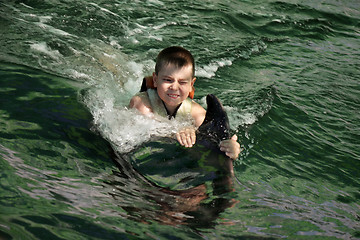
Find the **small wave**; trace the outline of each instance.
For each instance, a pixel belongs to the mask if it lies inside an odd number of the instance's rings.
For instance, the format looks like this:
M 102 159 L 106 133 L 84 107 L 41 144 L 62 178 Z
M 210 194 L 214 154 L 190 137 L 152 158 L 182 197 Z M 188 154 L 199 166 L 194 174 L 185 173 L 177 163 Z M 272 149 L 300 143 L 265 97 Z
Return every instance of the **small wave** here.
M 255 123 L 258 119 L 256 115 L 247 109 L 240 110 L 237 108 L 229 106 L 224 106 L 224 108 L 226 111 L 228 115 L 229 120 L 231 129 L 235 130 L 236 129 L 240 126 L 249 125 L 251 125 Z
M 118 17 L 119 17 L 119 15 L 105 8 L 101 7 L 95 3 L 89 3 L 89 4 L 94 6 L 98 8 L 102 11 Z
M 30 44 L 30 48 L 33 50 L 37 51 L 48 56 L 53 59 L 58 60 L 59 60 L 64 56 L 57 50 L 53 50 L 45 43 L 47 42 L 37 42 L 39 43 L 34 43 Z
M 18 157 L 19 153 L 7 148 L 0 144 L 0 157 L 8 162 L 14 169 L 16 176 L 22 179 L 22 182 L 27 182 L 27 184 L 17 185 L 16 187 L 19 191 L 33 199 L 44 199 L 52 201 L 56 201 L 60 197 L 64 200 L 63 204 L 72 203 L 68 205 L 72 212 L 76 212 L 80 214 L 89 214 L 91 213 L 83 209 L 93 208 L 100 209 L 103 204 L 109 201 L 108 194 L 102 191 L 103 188 L 98 179 L 104 178 L 104 174 L 97 176 L 91 177 L 91 179 L 87 176 L 88 182 L 82 181 L 81 167 L 82 163 L 81 160 L 72 158 L 72 160 L 76 165 L 75 169 L 79 172 L 77 177 L 58 176 L 59 172 L 51 170 L 41 169 L 24 163 L 24 160 Z M 107 211 L 110 216 L 115 215 L 110 212 L 112 211 Z M 60 142 L 61 145 L 66 143 Z M 88 201 L 90 196 L 91 201 Z
M 148 0 L 147 2 L 151 4 L 160 5 L 164 5 L 164 3 L 158 0 Z
M 208 78 L 210 78 L 214 77 L 218 69 L 225 66 L 231 66 L 232 64 L 232 60 L 228 59 L 221 59 L 223 60 L 214 61 L 209 64 L 204 66 L 196 67 L 196 76 Z
M 57 35 L 64 36 L 70 36 L 75 37 L 75 36 L 67 32 L 60 29 L 55 28 L 42 22 L 38 23 L 34 23 L 41 28 Z

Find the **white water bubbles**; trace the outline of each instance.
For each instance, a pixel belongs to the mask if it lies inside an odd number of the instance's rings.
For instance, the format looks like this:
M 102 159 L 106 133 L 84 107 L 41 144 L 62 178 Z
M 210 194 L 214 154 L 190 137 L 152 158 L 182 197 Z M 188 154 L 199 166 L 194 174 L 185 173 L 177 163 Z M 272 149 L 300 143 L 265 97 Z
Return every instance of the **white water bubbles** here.
M 118 108 L 114 108 L 109 111 L 109 109 L 98 110 L 94 116 L 94 123 L 97 129 L 101 132 L 102 136 L 108 140 L 113 146 L 117 152 L 124 153 L 129 152 L 145 142 L 149 141 L 154 137 L 174 137 L 179 128 L 185 125 L 184 122 L 180 122 L 175 120 L 161 119 L 162 120 L 157 119 L 152 116 L 147 116 L 140 114 L 136 109 Z
M 103 88 L 91 89 L 87 90 L 87 92 L 83 94 L 83 101 L 90 110 L 93 116 L 93 129 L 101 134 L 104 138 L 110 142 L 117 152 L 124 153 L 129 152 L 141 144 L 150 140 L 155 136 L 166 137 L 171 137 L 182 127 L 186 126 L 186 124 L 191 124 L 191 122 L 182 122 L 174 120 L 169 120 L 165 118 L 158 119 L 152 115 L 146 116 L 142 115 L 135 109 L 128 109 L 126 102 L 131 97 L 124 97 L 128 94 L 123 90 L 119 93 L 119 97 L 108 87 Z
M 116 37 L 110 37 L 108 42 L 104 40 L 87 38 L 75 37 L 55 31 L 46 25 L 50 19 L 44 19 L 35 23 L 41 30 L 48 33 L 51 38 L 45 38 L 41 40 L 30 40 L 26 42 L 30 50 L 31 56 L 35 63 L 43 69 L 48 71 L 71 79 L 75 82 L 80 83 L 79 90 L 80 99 L 92 114 L 93 129 L 112 144 L 117 151 L 122 152 L 129 152 L 137 146 L 146 141 L 150 140 L 151 135 L 162 136 L 173 135 L 172 131 L 179 126 L 173 121 L 168 121 L 160 122 L 153 119 L 140 115 L 134 110 L 129 110 L 127 107 L 132 96 L 140 90 L 143 77 L 152 73 L 155 64 L 153 60 L 142 60 L 136 55 L 129 55 L 123 52 L 123 47 L 121 41 Z
M 52 59 L 56 60 L 60 60 L 63 56 L 58 50 L 53 50 L 45 43 L 47 42 L 35 42 L 30 44 L 30 49 L 34 51 L 36 51 L 42 54 L 47 56 Z
M 108 77 L 104 76 L 101 78 L 92 80 L 88 87 L 80 91 L 80 98 L 90 111 L 93 117 L 93 130 L 97 132 L 104 138 L 109 141 L 117 152 L 125 153 L 129 152 L 141 144 L 150 140 L 155 136 L 162 137 L 172 137 L 179 129 L 188 125 L 192 124 L 190 119 L 185 121 L 173 120 L 169 120 L 165 118 L 160 119 L 152 115 L 148 116 L 141 115 L 137 110 L 128 108 L 131 97 L 139 91 L 141 86 L 143 77 L 148 75 L 154 67 L 155 63 L 150 60 L 136 61 L 134 57 L 131 58 L 124 54 L 106 52 L 103 47 L 102 55 L 98 58 L 105 70 L 109 75 Z
M 201 77 L 207 78 L 211 78 L 215 76 L 219 68 L 232 65 L 232 59 L 223 59 L 219 60 L 213 61 L 207 65 L 200 66 L 196 67 L 196 76 Z

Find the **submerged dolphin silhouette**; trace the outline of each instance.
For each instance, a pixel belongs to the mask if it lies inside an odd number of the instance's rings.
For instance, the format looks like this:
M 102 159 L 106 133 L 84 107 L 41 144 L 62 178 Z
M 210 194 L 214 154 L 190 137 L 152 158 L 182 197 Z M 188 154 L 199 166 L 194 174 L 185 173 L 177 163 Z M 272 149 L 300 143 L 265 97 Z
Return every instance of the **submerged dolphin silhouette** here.
M 119 200 L 120 206 L 133 218 L 139 221 L 155 220 L 165 224 L 175 225 L 186 224 L 195 227 L 210 227 L 216 224 L 216 220 L 219 214 L 237 202 L 225 193 L 233 192 L 233 161 L 222 152 L 219 148 L 220 141 L 229 138 L 229 123 L 227 115 L 219 100 L 213 95 L 208 95 L 206 99 L 208 105 L 204 123 L 198 128 L 196 144 L 191 148 L 182 147 L 175 139 L 167 138 L 155 139 L 151 142 L 147 143 L 130 153 L 125 155 L 115 154 L 113 159 L 120 171 L 114 174 L 122 179 L 130 179 L 112 182 L 112 189 L 120 189 L 115 193 L 111 192 L 114 198 Z M 158 209 L 149 211 L 147 205 L 137 205 L 123 200 L 122 192 L 132 191 L 141 193 L 144 199 L 148 199 L 149 203 L 155 203 Z M 129 185 L 124 184 L 129 182 Z
M 221 179 L 229 181 L 229 177 L 233 176 L 233 167 L 232 160 L 228 157 L 219 148 L 219 144 L 221 140 L 229 139 L 230 131 L 228 117 L 222 105 L 216 96 L 209 94 L 206 99 L 207 103 L 207 110 L 205 118 L 202 124 L 197 131 L 197 139 L 195 145 L 191 148 L 180 147 L 175 139 L 161 138 L 145 144 L 133 152 L 130 161 L 135 169 L 149 181 L 159 186 L 177 190 L 182 190 L 197 186 L 207 181 L 219 181 Z

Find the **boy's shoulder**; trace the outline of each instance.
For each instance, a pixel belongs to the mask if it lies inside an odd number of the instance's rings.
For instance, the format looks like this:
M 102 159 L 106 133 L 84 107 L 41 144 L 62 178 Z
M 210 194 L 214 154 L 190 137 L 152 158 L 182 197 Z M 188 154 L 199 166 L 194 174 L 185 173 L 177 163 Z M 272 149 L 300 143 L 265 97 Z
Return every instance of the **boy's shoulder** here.
M 136 93 L 132 98 L 131 97 L 130 104 L 132 103 L 134 104 L 143 103 L 150 103 L 149 100 L 148 96 L 146 92 L 140 92 Z
M 129 106 L 130 108 L 134 108 L 138 109 L 141 113 L 146 114 L 148 114 L 152 112 L 151 106 L 149 98 L 147 94 L 147 92 L 140 92 L 136 94 L 131 98 Z

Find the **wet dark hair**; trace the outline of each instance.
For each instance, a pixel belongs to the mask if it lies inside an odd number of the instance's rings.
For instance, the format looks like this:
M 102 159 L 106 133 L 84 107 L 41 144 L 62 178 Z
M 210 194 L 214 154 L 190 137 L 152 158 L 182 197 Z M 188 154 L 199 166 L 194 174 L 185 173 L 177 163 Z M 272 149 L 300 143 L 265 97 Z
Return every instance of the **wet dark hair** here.
M 189 51 L 182 47 L 177 46 L 173 46 L 164 49 L 159 53 L 157 57 L 155 69 L 155 73 L 158 75 L 159 71 L 165 66 L 169 64 L 174 64 L 176 67 L 181 68 L 185 66 L 190 65 L 192 66 L 192 74 L 194 78 L 195 72 L 195 64 L 194 59 L 192 55 Z

